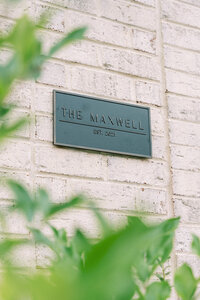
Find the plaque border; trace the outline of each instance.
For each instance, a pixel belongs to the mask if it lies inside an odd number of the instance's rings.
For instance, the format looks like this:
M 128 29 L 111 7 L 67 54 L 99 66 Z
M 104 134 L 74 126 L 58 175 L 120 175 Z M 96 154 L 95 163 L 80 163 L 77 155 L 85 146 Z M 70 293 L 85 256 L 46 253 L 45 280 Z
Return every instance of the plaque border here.
M 53 90 L 53 145 L 60 146 L 68 147 L 76 149 L 97 151 L 99 152 L 113 154 L 117 154 L 134 157 L 143 158 L 152 158 L 152 144 L 151 125 L 151 112 L 150 107 L 143 106 L 132 104 L 119 102 L 114 100 L 107 99 L 103 99 L 96 97 L 89 96 L 76 93 L 67 92 L 54 89 Z M 78 97 L 85 98 L 93 100 L 101 101 L 102 102 L 113 103 L 117 104 L 122 105 L 139 108 L 143 109 L 148 110 L 149 122 L 148 121 L 149 131 L 149 136 L 150 142 L 149 140 L 150 151 L 150 155 L 145 155 L 126 152 L 115 151 L 107 150 L 100 149 L 95 147 L 91 147 L 77 146 L 69 144 L 64 143 L 66 144 L 56 142 L 56 93 L 59 93 L 67 95 L 72 95 Z

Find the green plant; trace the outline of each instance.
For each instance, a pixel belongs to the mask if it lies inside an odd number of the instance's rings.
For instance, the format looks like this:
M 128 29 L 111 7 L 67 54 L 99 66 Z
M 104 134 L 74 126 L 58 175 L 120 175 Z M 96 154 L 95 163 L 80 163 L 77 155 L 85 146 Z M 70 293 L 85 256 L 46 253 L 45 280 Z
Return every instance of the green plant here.
M 32 195 L 21 185 L 14 181 L 10 180 L 9 184 L 15 195 L 15 199 L 16 205 L 9 210 L 18 210 L 25 216 L 28 223 L 28 227 L 33 236 L 33 240 L 22 241 L 22 243 L 42 243 L 51 249 L 54 254 L 54 258 L 48 268 L 48 276 L 45 272 L 29 273 L 25 275 L 13 273 L 13 268 L 5 268 L 6 272 L 6 279 L 2 284 L 0 291 L 3 299 L 21 299 L 23 293 L 25 298 L 36 299 L 54 299 L 58 297 L 71 300 L 102 299 L 131 299 L 134 294 L 138 300 L 149 299 L 156 299 L 163 300 L 169 297 L 171 289 L 168 282 L 163 278 L 159 281 L 153 283 L 149 283 L 152 276 L 159 266 L 166 262 L 172 249 L 174 232 L 180 219 L 174 219 L 168 220 L 156 226 L 146 226 L 139 218 L 133 217 L 128 217 L 128 224 L 123 228 L 117 231 L 109 225 L 100 213 L 93 206 L 92 208 L 101 225 L 102 231 L 102 238 L 94 244 L 79 228 L 72 239 L 67 239 L 67 234 L 64 229 L 58 230 L 52 226 L 49 218 L 53 215 L 64 209 L 68 209 L 85 201 L 81 196 L 74 198 L 70 201 L 63 204 L 53 204 L 44 190 L 39 189 Z M 38 214 L 42 217 L 43 225 L 48 226 L 52 233 L 51 237 L 46 236 L 41 229 L 33 227 Z M 0 245 L 0 249 L 4 249 L 7 251 L 21 241 L 6 240 Z M 7 286 L 12 284 L 12 295 L 7 298 Z M 12 282 L 15 277 L 16 287 Z
M 73 237 L 69 238 L 64 229 L 58 229 L 51 225 L 51 217 L 64 210 L 69 209 L 88 201 L 82 196 L 77 196 L 68 201 L 61 204 L 54 204 L 50 199 L 46 191 L 41 188 L 32 193 L 16 181 L 8 180 L 8 184 L 15 195 L 15 204 L 7 209 L 10 215 L 14 212 L 20 213 L 26 220 L 27 227 L 31 235 L 31 239 L 12 239 L 4 234 L 4 238 L 0 241 L 0 260 L 1 264 L 0 287 L 0 300 L 20 300 L 24 299 L 37 300 L 53 300 L 57 299 L 76 300 L 128 300 L 133 298 L 137 300 L 164 300 L 169 298 L 172 289 L 167 279 L 168 273 L 165 266 L 172 250 L 174 233 L 179 223 L 179 218 L 171 219 L 154 226 L 148 226 L 136 217 L 129 217 L 127 225 L 118 230 L 109 225 L 102 215 L 91 203 L 87 203 L 93 211 L 101 226 L 102 236 L 98 241 L 91 241 L 79 227 Z M 58 43 L 45 55 L 41 52 L 42 46 L 41 41 L 37 39 L 36 34 L 43 22 L 43 18 L 36 24 L 24 15 L 16 24 L 12 31 L 8 35 L 0 37 L 0 48 L 7 47 L 12 53 L 11 57 L 5 64 L 0 66 L 0 142 L 13 133 L 26 122 L 25 118 L 11 124 L 8 120 L 9 115 L 14 106 L 5 101 L 12 85 L 16 79 L 37 78 L 40 74 L 43 63 L 52 55 L 63 46 L 83 37 L 86 28 L 77 29 L 70 33 Z M 44 270 L 32 270 L 21 267 L 13 263 L 11 254 L 18 248 L 29 245 L 34 247 L 35 243 L 44 245 L 51 249 L 53 256 Z M 181 300 L 194 300 L 200 278 L 195 278 L 190 267 L 185 264 L 176 271 L 174 282 L 175 288 Z M 192 246 L 193 250 L 200 256 L 200 239 L 194 235 Z M 46 235 L 43 230 L 44 226 L 51 232 L 50 236 Z M 155 275 L 157 280 L 152 281 Z
M 23 186 L 10 179 L 8 183 L 15 196 L 15 205 L 9 208 L 10 215 L 14 211 L 20 212 L 27 219 L 27 225 L 32 235 L 32 239 L 22 240 L 5 239 L 0 244 L 0 255 L 4 271 L 0 285 L 0 299 L 16 300 L 21 299 L 53 299 L 58 298 L 74 300 L 99 299 L 117 299 L 128 299 L 147 300 L 164 300 L 170 298 L 171 288 L 165 274 L 163 266 L 168 259 L 172 250 L 174 233 L 179 223 L 179 218 L 171 219 L 154 226 L 147 226 L 138 217 L 128 217 L 128 224 L 119 230 L 115 230 L 92 204 L 88 202 L 101 225 L 102 237 L 97 242 L 92 241 L 84 234 L 80 228 L 76 230 L 75 235 L 70 239 L 64 229 L 56 229 L 51 223 L 51 217 L 65 209 L 70 209 L 87 201 L 81 195 L 61 204 L 53 204 L 48 195 L 42 188 L 32 194 Z M 24 244 L 34 245 L 34 243 L 42 244 L 51 249 L 54 257 L 49 260 L 46 270 L 26 271 L 10 264 L 9 255 L 10 251 Z M 195 279 L 191 268 L 185 264 L 176 271 L 174 283 L 178 295 L 184 300 L 193 300 L 200 279 Z M 194 235 L 192 247 L 198 255 L 200 251 L 200 239 Z M 158 275 L 159 280 L 152 282 L 152 277 L 161 268 L 162 272 Z M 44 225 L 51 231 L 51 235 L 47 236 L 42 229 Z M 39 215 L 42 223 L 38 224 L 38 215 Z M 37 220 L 37 227 L 33 226 Z
M 0 66 L 0 143 L 4 139 L 9 136 L 22 126 L 27 120 L 22 118 L 11 124 L 8 122 L 9 116 L 14 107 L 12 104 L 8 104 L 5 100 L 12 86 L 16 79 L 37 79 L 40 75 L 43 64 L 53 55 L 64 46 L 83 38 L 86 28 L 84 27 L 76 29 L 65 36 L 49 50 L 46 54 L 42 53 L 42 41 L 37 36 L 37 32 L 44 24 L 46 19 L 46 15 L 43 15 L 37 23 L 33 22 L 27 15 L 25 15 L 19 19 L 9 34 L 0 36 L 0 49 L 9 49 L 11 56 L 6 63 Z

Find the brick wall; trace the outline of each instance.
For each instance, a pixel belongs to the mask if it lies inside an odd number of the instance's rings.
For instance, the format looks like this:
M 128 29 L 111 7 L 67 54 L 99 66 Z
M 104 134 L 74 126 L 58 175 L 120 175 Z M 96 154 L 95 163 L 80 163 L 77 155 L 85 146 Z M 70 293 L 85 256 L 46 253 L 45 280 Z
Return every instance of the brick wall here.
M 67 196 L 83 191 L 91 197 L 112 222 L 125 222 L 127 215 L 133 215 L 138 210 L 143 210 L 148 220 L 154 221 L 181 215 L 181 225 L 176 235 L 175 250 L 171 258 L 172 274 L 176 265 L 185 260 L 191 263 L 198 271 L 197 263 L 190 250 L 191 232 L 200 233 L 200 21 L 200 0 L 60 0 L 25 1 L 23 9 L 21 3 L 8 11 L 0 4 L 0 28 L 5 31 L 10 27 L 14 19 L 26 11 L 34 17 L 38 16 L 44 9 L 54 9 L 53 17 L 49 25 L 40 32 L 45 50 L 66 32 L 79 25 L 89 25 L 87 39 L 59 52 L 45 65 L 42 76 L 37 82 L 18 83 L 8 99 L 18 104 L 16 115 L 31 115 L 32 123 L 1 148 L 0 157 L 0 173 L 22 179 L 29 187 L 44 186 L 50 191 L 54 200 L 60 202 Z M 82 151 L 52 146 L 52 89 L 79 93 L 127 103 L 144 105 L 151 107 L 153 155 L 152 159 L 141 159 L 89 151 Z M 74 225 L 81 224 L 92 237 L 98 235 L 98 227 L 87 207 L 81 207 L 70 214 L 63 214 L 53 221 L 58 227 L 63 226 L 72 234 Z M 9 229 L 11 233 L 29 235 L 23 228 L 21 219 L 17 217 L 12 219 Z M 13 199 L 4 186 L 0 191 L 1 206 L 5 206 Z M 44 249 L 36 248 L 35 254 L 35 266 L 40 265 L 45 255 Z M 6 52 L 1 54 L 2 59 L 7 56 Z M 25 256 L 29 263 L 29 255 Z

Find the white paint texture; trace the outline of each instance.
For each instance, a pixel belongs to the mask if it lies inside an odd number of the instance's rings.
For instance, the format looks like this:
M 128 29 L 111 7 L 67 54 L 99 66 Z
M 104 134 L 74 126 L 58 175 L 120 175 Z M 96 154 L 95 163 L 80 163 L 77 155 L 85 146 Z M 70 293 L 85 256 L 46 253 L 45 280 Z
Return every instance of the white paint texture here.
M 37 82 L 20 82 L 13 90 L 8 100 L 18 104 L 17 115 L 26 113 L 32 115 L 32 125 L 23 130 L 0 149 L 0 173 L 20 178 L 32 187 L 45 186 L 52 194 L 54 200 L 60 202 L 67 196 L 83 191 L 97 203 L 113 220 L 122 219 L 128 214 L 133 214 L 138 210 L 144 210 L 150 220 L 156 218 L 162 219 L 180 215 L 182 224 L 176 238 L 176 248 L 172 258 L 173 270 L 177 261 L 183 261 L 189 251 L 190 232 L 200 232 L 200 75 L 200 7 L 199 0 L 74 0 L 57 0 L 35 1 L 25 1 L 24 7 L 18 5 L 7 15 L 7 11 L 0 5 L 0 28 L 4 31 L 9 29 L 14 19 L 27 10 L 34 18 L 45 8 L 54 10 L 53 18 L 48 26 L 40 32 L 45 44 L 45 50 L 63 35 L 62 34 L 79 25 L 88 24 L 87 40 L 75 44 L 61 51 L 45 65 L 42 75 Z M 151 108 L 153 152 L 153 159 L 147 160 L 109 154 L 56 147 L 52 145 L 52 92 L 54 88 L 66 91 L 75 92 L 136 104 L 147 105 Z M 53 222 L 71 230 L 77 219 L 92 236 L 98 233 L 86 206 L 70 216 L 61 216 Z M 14 217 L 9 231 L 25 234 L 18 217 Z M 3 186 L 0 193 L 1 204 L 12 197 Z M 45 256 L 37 246 L 35 265 L 40 264 L 41 257 Z M 193 256 L 186 258 L 194 264 Z M 5 59 L 3 52 L 0 59 Z

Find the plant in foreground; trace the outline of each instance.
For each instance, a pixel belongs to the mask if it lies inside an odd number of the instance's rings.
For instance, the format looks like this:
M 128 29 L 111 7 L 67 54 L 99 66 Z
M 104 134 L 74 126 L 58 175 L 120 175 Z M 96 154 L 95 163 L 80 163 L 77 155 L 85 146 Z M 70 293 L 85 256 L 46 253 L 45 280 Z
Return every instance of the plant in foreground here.
M 171 288 L 164 271 L 158 276 L 160 280 L 153 280 L 155 273 L 167 262 L 173 247 L 173 238 L 180 218 L 170 219 L 153 226 L 147 226 L 137 217 L 128 217 L 128 222 L 123 228 L 116 230 L 108 223 L 97 209 L 88 202 L 101 226 L 102 235 L 99 240 L 93 241 L 78 227 L 73 237 L 69 238 L 65 230 L 54 227 L 51 222 L 51 218 L 56 214 L 87 202 L 82 196 L 77 196 L 66 202 L 58 204 L 53 204 L 45 190 L 39 188 L 33 195 L 23 186 L 10 179 L 8 183 L 15 196 L 15 205 L 8 208 L 10 216 L 15 211 L 22 214 L 25 218 L 31 235 L 31 239 L 3 239 L 0 244 L 0 257 L 3 271 L 1 275 L 0 286 L 0 299 L 8 300 L 29 299 L 55 299 L 84 300 L 88 299 L 105 300 L 113 299 L 161 300 L 169 299 L 171 292 Z M 9 253 L 19 246 L 26 245 L 34 246 L 36 242 L 51 249 L 53 255 L 45 269 L 35 271 L 21 268 L 11 263 Z M 195 295 L 200 280 L 195 278 L 191 269 L 188 265 L 184 264 L 175 272 L 174 285 L 178 295 L 184 300 L 198 299 Z M 199 255 L 200 251 L 200 239 L 194 235 L 192 246 L 193 250 Z M 47 235 L 46 231 L 52 233 Z

